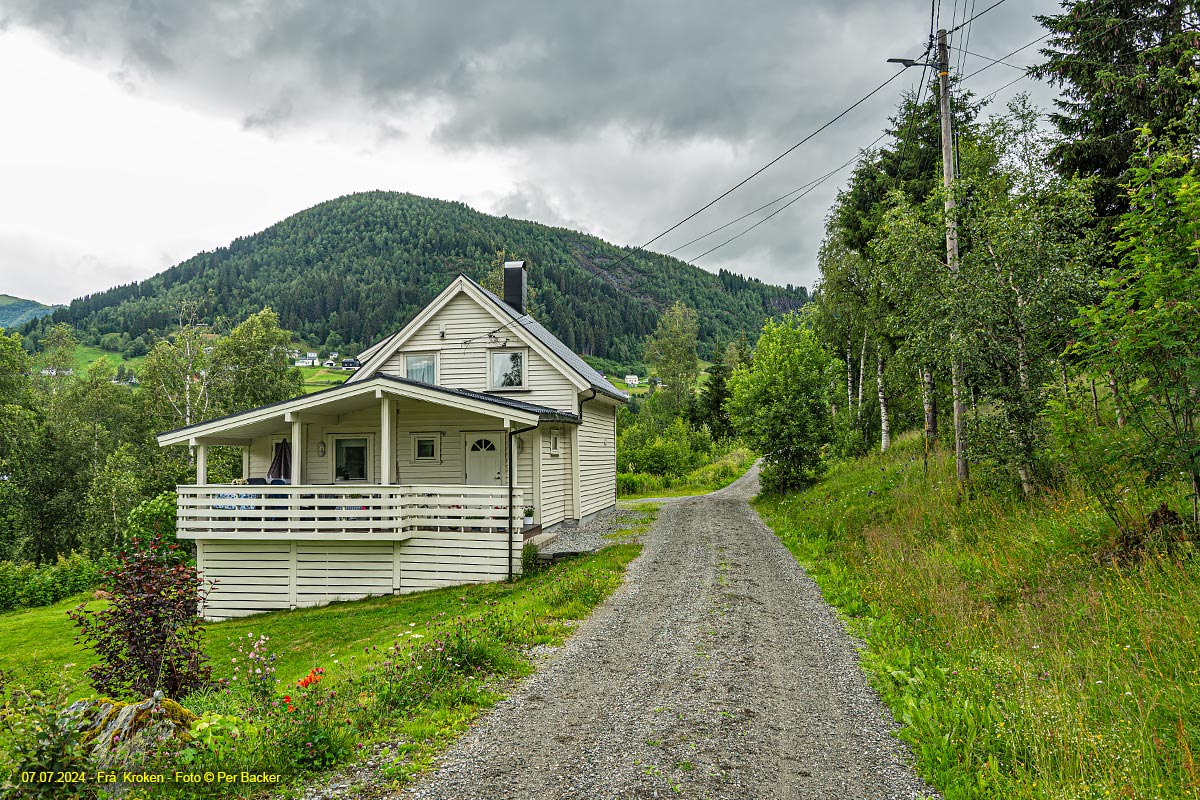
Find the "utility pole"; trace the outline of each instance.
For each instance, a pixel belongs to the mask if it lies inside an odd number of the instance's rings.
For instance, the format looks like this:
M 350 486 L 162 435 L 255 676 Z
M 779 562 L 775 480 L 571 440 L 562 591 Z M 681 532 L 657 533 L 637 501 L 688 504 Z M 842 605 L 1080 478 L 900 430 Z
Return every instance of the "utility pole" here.
M 944 187 L 946 194 L 944 208 L 945 212 L 947 264 L 953 280 L 959 269 L 959 253 L 953 189 L 954 167 L 954 153 L 952 133 L 947 36 L 947 31 L 943 29 L 937 33 L 939 83 L 940 89 L 940 121 Z M 956 470 L 959 498 L 963 494 L 969 479 L 962 379 L 963 367 L 960 356 L 954 351 L 956 337 L 952 331 L 950 339 L 952 351 L 951 376 L 953 403 L 953 421 L 955 440 Z

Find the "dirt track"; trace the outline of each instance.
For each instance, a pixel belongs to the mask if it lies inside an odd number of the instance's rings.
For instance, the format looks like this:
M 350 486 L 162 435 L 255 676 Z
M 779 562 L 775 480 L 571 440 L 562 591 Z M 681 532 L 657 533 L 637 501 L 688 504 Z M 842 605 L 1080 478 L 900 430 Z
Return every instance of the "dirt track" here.
M 754 471 L 730 487 L 710 495 L 667 502 L 645 540 L 645 551 L 630 567 L 627 582 L 561 649 L 438 761 L 440 767 L 401 795 L 412 798 L 624 798 L 628 797 L 877 799 L 918 797 L 931 793 L 906 764 L 904 748 L 889 733 L 892 721 L 858 670 L 854 644 L 812 582 L 746 502 L 758 488 Z

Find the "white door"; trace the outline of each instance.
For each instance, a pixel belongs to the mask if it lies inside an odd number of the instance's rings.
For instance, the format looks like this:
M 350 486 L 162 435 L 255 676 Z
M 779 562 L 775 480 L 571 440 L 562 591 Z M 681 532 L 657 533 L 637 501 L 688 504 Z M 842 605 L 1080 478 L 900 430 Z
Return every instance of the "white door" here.
M 503 453 L 501 448 L 502 434 L 496 433 L 474 433 L 466 435 L 466 484 L 483 486 L 502 485 Z

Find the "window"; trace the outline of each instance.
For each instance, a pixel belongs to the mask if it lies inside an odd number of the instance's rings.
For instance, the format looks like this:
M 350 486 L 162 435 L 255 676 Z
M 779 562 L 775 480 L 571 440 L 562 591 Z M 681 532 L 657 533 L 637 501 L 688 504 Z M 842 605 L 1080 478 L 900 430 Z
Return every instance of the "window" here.
M 406 365 L 406 376 L 411 380 L 432 384 L 436 384 L 436 354 L 426 353 L 424 354 L 409 354 L 405 355 Z
M 440 433 L 417 433 L 412 435 L 412 457 L 414 461 L 440 461 Z
M 549 436 L 549 451 L 550 455 L 559 455 L 559 445 L 560 429 L 551 429 Z
M 495 389 L 518 388 L 525 388 L 525 351 L 504 350 L 506 351 L 492 351 L 491 356 L 491 388 Z
M 335 439 L 334 446 L 334 473 L 336 481 L 357 481 L 366 482 L 368 478 L 368 437 L 340 437 Z

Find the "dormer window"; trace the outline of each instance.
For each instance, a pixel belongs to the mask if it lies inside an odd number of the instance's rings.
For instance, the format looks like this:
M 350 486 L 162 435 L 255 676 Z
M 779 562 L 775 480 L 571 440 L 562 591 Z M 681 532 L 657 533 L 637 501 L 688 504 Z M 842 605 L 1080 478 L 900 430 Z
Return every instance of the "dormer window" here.
M 436 384 L 436 353 L 418 353 L 416 354 L 407 354 L 405 357 L 406 377 L 412 380 L 428 384 Z
M 526 352 L 522 350 L 499 350 L 490 352 L 491 368 L 490 388 L 499 390 L 508 389 L 526 389 Z

